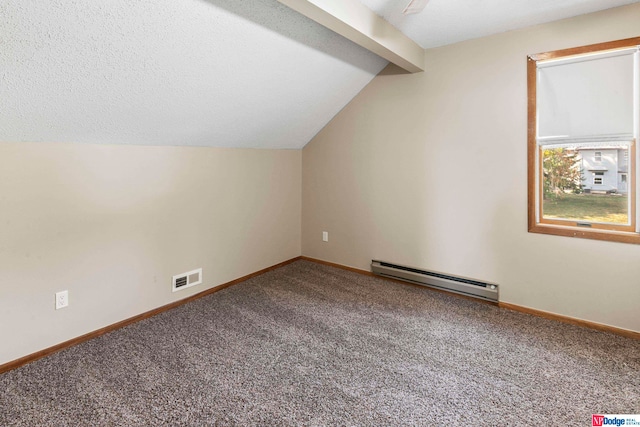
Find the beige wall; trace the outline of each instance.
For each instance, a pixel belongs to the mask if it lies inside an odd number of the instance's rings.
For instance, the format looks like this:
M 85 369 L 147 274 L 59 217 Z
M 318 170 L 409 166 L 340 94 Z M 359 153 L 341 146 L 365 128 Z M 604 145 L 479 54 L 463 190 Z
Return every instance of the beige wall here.
M 300 255 L 301 175 L 301 151 L 57 144 L 1 143 L 0 149 L 0 359 L 1 364 L 83 334 Z M 203 267 L 203 284 L 175 293 L 171 293 L 171 276 Z M 54 292 L 69 289 L 70 307 L 54 311 Z
M 407 76 L 391 65 L 380 74 L 303 149 L 303 255 L 368 270 L 371 259 L 380 259 L 500 283 L 502 301 L 637 331 L 640 331 L 640 246 L 527 233 L 526 128 L 526 55 L 640 35 L 640 3 L 630 6 L 427 51 L 426 72 Z M 321 231 L 329 231 L 329 242 L 322 243 Z
M 302 213 L 302 254 L 364 269 L 376 258 L 498 282 L 503 301 L 640 331 L 640 246 L 528 234 L 526 230 L 526 54 L 640 35 L 640 3 L 632 6 L 427 51 L 427 72 L 408 76 L 391 65 L 343 110 L 304 150 L 298 151 L 59 144 L 0 143 L 0 360 L 1 364 L 297 256 L 301 254 L 301 209 Z M 172 294 L 170 276 L 202 266 L 204 284 Z M 54 292 L 67 289 L 70 294 L 70 307 L 54 311 Z M 321 242 L 321 231 L 330 231 L 330 242 Z

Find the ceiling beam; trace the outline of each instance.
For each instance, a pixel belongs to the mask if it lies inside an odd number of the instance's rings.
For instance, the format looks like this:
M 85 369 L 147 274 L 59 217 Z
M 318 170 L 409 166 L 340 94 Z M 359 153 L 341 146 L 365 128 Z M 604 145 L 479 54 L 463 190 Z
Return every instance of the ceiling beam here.
M 416 43 L 403 34 L 396 28 L 361 3 L 357 0 L 277 0 L 281 3 L 304 15 L 383 58 L 412 73 L 424 71 L 424 50 Z

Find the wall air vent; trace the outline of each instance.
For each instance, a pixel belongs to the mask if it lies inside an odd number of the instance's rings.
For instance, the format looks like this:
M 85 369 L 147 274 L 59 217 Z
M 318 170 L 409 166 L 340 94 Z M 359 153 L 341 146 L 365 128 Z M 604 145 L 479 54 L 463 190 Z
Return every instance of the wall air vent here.
M 202 283 L 202 268 L 188 272 L 174 276 L 173 275 L 172 282 L 172 288 L 173 292 L 197 285 Z
M 371 268 L 373 273 L 382 276 L 445 290 L 494 302 L 498 302 L 499 292 L 497 284 L 456 276 L 409 267 L 380 261 L 372 260 Z

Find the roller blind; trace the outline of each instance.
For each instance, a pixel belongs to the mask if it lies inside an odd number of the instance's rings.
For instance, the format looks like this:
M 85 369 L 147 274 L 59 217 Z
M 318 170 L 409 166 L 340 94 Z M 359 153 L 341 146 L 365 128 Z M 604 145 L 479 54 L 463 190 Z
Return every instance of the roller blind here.
M 537 65 L 537 92 L 538 142 L 542 144 L 566 144 L 570 142 L 589 141 L 619 141 L 632 139 L 634 131 L 634 72 L 634 63 L 638 54 L 638 48 L 635 48 L 552 61 L 540 61 Z

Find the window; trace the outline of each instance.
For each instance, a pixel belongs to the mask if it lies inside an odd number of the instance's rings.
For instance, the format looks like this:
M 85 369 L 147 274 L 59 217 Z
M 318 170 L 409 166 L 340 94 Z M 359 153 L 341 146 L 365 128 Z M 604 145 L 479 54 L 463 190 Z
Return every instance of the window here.
M 593 181 L 594 185 L 602 185 L 603 183 L 604 176 L 604 172 L 595 172 L 594 175 Z
M 532 55 L 528 56 L 528 226 L 530 232 L 633 243 L 640 244 L 640 232 L 638 228 L 636 186 L 638 180 L 636 143 L 640 135 L 640 37 L 606 43 Z

